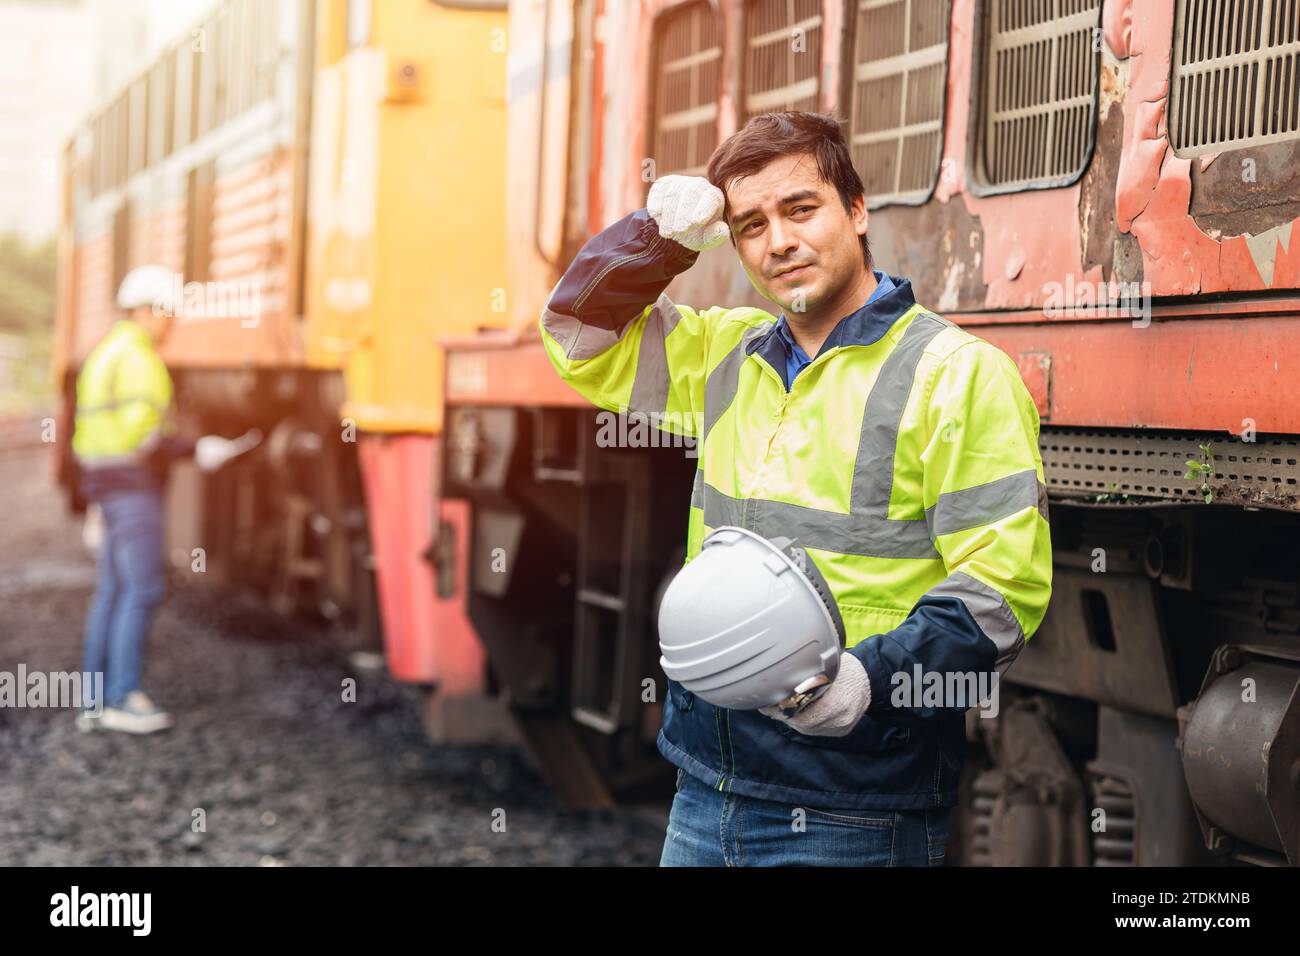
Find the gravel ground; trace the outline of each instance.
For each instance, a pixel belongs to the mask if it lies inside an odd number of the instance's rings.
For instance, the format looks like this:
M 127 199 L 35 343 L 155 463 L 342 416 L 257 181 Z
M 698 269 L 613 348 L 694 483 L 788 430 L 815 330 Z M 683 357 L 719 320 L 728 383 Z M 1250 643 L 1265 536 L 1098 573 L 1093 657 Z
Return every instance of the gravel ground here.
M 494 865 L 617 865 L 658 863 L 663 828 L 638 810 L 572 811 L 559 807 L 522 751 L 512 746 L 434 747 L 421 735 L 418 691 L 377 674 L 357 673 L 328 629 L 275 617 L 251 599 L 199 587 L 175 588 L 156 616 L 145 659 L 144 688 L 178 719 L 174 729 L 149 737 L 77 732 L 72 709 L 0 709 L 0 865 L 360 865 L 393 864 Z M 80 667 L 81 627 L 94 585 L 94 565 L 80 544 L 79 523 L 69 519 L 52 483 L 44 449 L 0 453 L 0 484 L 8 504 L 0 529 L 0 670 L 16 673 L 20 661 L 30 671 L 74 671 Z M 357 702 L 341 702 L 341 681 L 357 678 Z M 207 829 L 195 832 L 199 809 Z

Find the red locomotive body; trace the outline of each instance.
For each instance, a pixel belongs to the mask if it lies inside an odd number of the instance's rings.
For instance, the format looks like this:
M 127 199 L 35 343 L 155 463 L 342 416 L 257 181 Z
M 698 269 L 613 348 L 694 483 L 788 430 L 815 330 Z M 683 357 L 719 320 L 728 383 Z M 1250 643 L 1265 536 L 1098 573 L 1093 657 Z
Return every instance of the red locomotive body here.
M 511 4 L 509 239 L 511 310 L 517 332 L 448 341 L 446 494 L 471 501 L 470 614 L 525 733 L 554 784 L 573 799 L 598 803 L 634 793 L 667 770 L 652 746 L 661 711 L 646 681 L 662 692 L 653 619 L 663 579 L 681 562 L 693 461 L 677 447 L 597 447 L 594 411 L 557 379 L 537 339 L 536 322 L 549 291 L 584 240 L 644 202 L 651 180 L 667 173 L 701 174 L 712 150 L 754 112 L 815 108 L 840 115 L 867 190 L 876 267 L 912 279 L 918 300 L 990 340 L 1015 358 L 1038 407 L 1053 526 L 1055 590 L 1046 620 L 1009 674 L 997 718 L 968 720 L 969 753 L 956 829 L 961 862 L 1094 865 L 1300 862 L 1300 553 L 1296 490 L 1300 426 L 1300 9 L 1285 0 L 532 0 Z M 760 304 L 730 246 L 707 252 L 667 290 L 673 300 L 697 306 Z M 1235 703 L 1244 681 L 1258 694 L 1248 718 Z M 491 568 L 493 553 L 510 555 L 509 568 Z

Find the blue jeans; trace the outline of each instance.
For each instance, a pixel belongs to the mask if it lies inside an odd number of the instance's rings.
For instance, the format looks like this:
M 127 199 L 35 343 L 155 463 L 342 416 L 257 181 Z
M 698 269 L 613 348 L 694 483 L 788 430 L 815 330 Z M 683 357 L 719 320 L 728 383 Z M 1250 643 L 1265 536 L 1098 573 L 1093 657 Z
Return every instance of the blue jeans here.
M 161 496 L 156 491 L 128 491 L 109 495 L 99 501 L 105 527 L 97 587 L 86 622 L 83 667 L 86 673 L 104 672 L 104 706 L 119 707 L 130 692 L 139 689 L 143 650 L 153 611 L 165 594 L 163 518 Z M 91 700 L 84 701 L 87 707 L 94 705 Z
M 716 791 L 679 768 L 678 789 L 673 802 L 660 866 L 940 866 L 944 864 L 950 809 L 903 810 L 826 809 L 784 804 Z

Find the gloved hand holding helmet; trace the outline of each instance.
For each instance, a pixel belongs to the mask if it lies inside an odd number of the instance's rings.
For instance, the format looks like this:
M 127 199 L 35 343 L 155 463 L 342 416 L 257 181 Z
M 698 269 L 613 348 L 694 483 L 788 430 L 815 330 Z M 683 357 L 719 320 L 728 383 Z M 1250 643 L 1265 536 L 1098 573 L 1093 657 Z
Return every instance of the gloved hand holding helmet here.
M 205 435 L 195 441 L 194 454 L 195 461 L 201 471 L 214 471 L 230 460 L 258 445 L 262 437 L 259 430 L 253 429 L 236 439 L 228 439 L 215 435 Z
M 760 713 L 786 723 L 800 733 L 815 736 L 843 737 L 852 731 L 865 713 L 871 702 L 870 683 L 865 669 L 856 656 L 846 651 L 841 654 L 839 670 L 833 682 L 824 687 L 824 692 L 794 709 L 777 706 L 759 709 Z
M 865 712 L 871 691 L 859 661 L 844 653 L 845 628 L 833 595 L 812 559 L 788 538 L 767 539 L 743 528 L 720 527 L 704 540 L 700 554 L 682 568 L 665 590 L 659 613 L 661 664 L 667 676 L 709 703 L 731 709 L 756 709 L 770 717 L 787 721 L 800 732 L 836 736 L 849 732 Z
M 722 217 L 725 205 L 725 195 L 705 178 L 696 176 L 666 175 L 656 180 L 650 190 L 647 200 L 647 211 L 659 228 L 659 234 L 697 252 L 717 246 L 729 237 L 729 227 Z

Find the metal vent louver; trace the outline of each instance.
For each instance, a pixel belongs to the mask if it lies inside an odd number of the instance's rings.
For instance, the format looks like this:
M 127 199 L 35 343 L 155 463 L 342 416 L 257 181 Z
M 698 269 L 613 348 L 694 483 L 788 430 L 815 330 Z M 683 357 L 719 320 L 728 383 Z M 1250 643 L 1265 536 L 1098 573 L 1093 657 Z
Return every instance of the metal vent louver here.
M 721 33 L 718 18 L 708 3 L 693 3 L 664 16 L 657 27 L 655 78 L 655 102 L 653 115 L 655 176 L 670 174 L 701 175 L 717 142 L 717 102 L 719 94 L 721 59 Z
M 850 138 L 854 164 L 862 178 L 871 208 L 891 203 L 918 203 L 926 200 L 937 178 L 942 151 L 949 13 L 949 0 L 858 0 L 855 36 Z
M 748 0 L 745 7 L 745 29 L 744 100 L 745 118 L 769 111 L 792 110 L 817 111 L 820 88 L 822 19 L 819 0 Z
M 1199 501 L 1202 495 L 1200 482 L 1184 478 L 1187 460 L 1201 460 L 1199 444 L 1212 437 L 1215 473 L 1214 486 L 1226 483 L 1233 490 L 1262 504 L 1293 501 L 1300 490 L 1300 440 L 1258 436 L 1252 443 L 1230 435 L 1211 436 L 1199 434 L 1148 430 L 1133 434 L 1077 428 L 1043 427 L 1039 442 L 1046 486 L 1052 493 L 1082 495 L 1103 494 L 1148 496 Z
M 1125 780 L 1109 775 L 1096 775 L 1090 779 L 1094 807 L 1105 811 L 1105 831 L 1091 833 L 1093 862 L 1093 867 L 1127 867 L 1136 865 L 1136 804 L 1132 788 Z
M 970 807 L 966 819 L 970 832 L 965 834 L 964 865 L 987 867 L 993 866 L 991 833 L 994 809 L 1002 787 L 1002 777 L 1000 771 L 986 770 L 977 775 L 973 782 Z
M 1294 0 L 1178 0 L 1174 42 L 1174 78 L 1171 91 L 1170 136 L 1177 156 L 1191 157 L 1249 145 L 1262 145 L 1296 137 L 1300 130 L 1300 5 Z
M 987 16 L 982 164 L 985 183 L 1003 190 L 1070 181 L 1083 171 L 1092 147 L 1100 46 L 1093 38 L 1099 23 L 1100 0 L 989 0 Z

